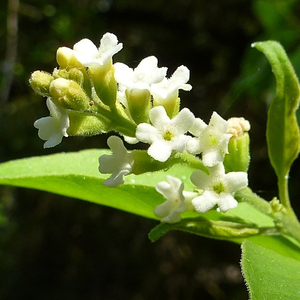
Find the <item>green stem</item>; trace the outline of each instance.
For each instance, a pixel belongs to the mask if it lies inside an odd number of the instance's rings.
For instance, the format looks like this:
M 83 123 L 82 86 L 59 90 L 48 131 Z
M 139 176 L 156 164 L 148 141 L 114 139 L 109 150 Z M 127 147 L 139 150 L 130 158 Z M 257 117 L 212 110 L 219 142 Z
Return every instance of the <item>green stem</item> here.
M 255 194 L 251 189 L 247 187 L 235 193 L 235 199 L 240 202 L 244 202 L 249 204 L 254 207 L 259 211 L 266 215 L 273 217 L 272 210 L 269 202 Z
M 100 103 L 94 103 L 97 107 L 97 113 L 99 117 L 99 118 L 103 118 L 107 120 L 112 124 L 113 130 L 114 130 L 124 135 L 134 137 L 135 135 L 136 127 L 137 125 L 127 117 L 127 115 L 120 113 L 120 109 L 111 109 L 107 106 L 104 105 Z
M 279 198 L 281 203 L 285 208 L 289 214 L 293 215 L 293 216 L 297 221 L 297 218 L 290 203 L 288 187 L 288 175 L 284 176 L 278 176 L 278 184 Z
M 285 206 L 278 212 L 274 212 L 269 202 L 260 197 L 254 193 L 252 191 L 249 187 L 239 191 L 235 193 L 235 197 L 237 201 L 241 202 L 245 202 L 256 208 L 258 210 L 266 215 L 270 216 L 273 220 L 278 232 L 292 237 L 300 243 L 300 225 L 294 212 L 292 209 L 288 210 Z M 281 188 L 284 188 L 283 184 Z

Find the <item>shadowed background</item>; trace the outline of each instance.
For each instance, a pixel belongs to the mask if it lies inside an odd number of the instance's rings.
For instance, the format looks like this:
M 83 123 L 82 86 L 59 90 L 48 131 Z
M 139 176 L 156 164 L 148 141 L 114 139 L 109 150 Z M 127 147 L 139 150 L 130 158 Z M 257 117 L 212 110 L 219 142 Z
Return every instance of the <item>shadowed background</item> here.
M 73 0 L 61 1 L 25 0 L 9 0 L 0 12 L 0 61 L 1 65 L 0 86 L 0 162 L 18 158 L 91 148 L 106 147 L 106 136 L 97 136 L 90 138 L 69 137 L 53 149 L 42 150 L 43 142 L 37 137 L 37 130 L 32 126 L 35 120 L 49 114 L 44 99 L 34 94 L 27 83 L 31 72 L 37 70 L 51 71 L 56 67 L 55 54 L 58 47 L 63 46 L 71 47 L 82 38 L 90 38 L 98 47 L 100 39 L 105 32 L 113 32 L 124 45 L 123 51 L 114 56 L 114 61 L 123 62 L 134 68 L 145 57 L 152 55 L 158 57 L 160 67 L 167 66 L 169 77 L 179 65 L 186 65 L 191 71 L 190 83 L 193 87 L 191 92 L 181 92 L 182 106 L 190 108 L 196 115 L 208 122 L 213 109 L 224 117 L 243 116 L 251 122 L 251 149 L 250 186 L 260 195 L 269 200 L 276 195 L 276 179 L 268 160 L 265 139 L 266 110 L 275 89 L 274 77 L 263 55 L 250 47 L 251 43 L 258 40 L 277 39 L 284 45 L 296 68 L 300 73 L 299 28 L 300 2 L 295 0 L 253 0 L 154 0 L 150 1 L 128 0 Z M 0 199 L 5 220 L 0 229 L 0 299 L 7 300 L 32 299 L 56 300 L 65 299 L 132 299 L 136 300 L 159 299 L 217 299 L 247 299 L 247 292 L 239 268 L 240 250 L 239 245 L 207 239 L 179 232 L 171 232 L 155 243 L 150 243 L 147 234 L 157 222 L 112 209 L 81 201 L 38 191 L 7 187 L 0 187 Z M 296 163 L 291 172 L 291 195 L 294 204 L 299 197 L 299 192 L 295 189 L 299 172 Z

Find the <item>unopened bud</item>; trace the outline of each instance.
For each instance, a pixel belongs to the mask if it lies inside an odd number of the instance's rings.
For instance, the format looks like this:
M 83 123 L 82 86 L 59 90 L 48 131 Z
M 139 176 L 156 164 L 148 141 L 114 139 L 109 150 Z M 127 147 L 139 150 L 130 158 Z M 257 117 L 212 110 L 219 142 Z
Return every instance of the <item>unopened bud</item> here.
M 32 73 L 30 78 L 29 81 L 30 84 L 33 89 L 37 94 L 48 97 L 50 95 L 49 90 L 50 84 L 53 80 L 54 78 L 49 73 L 42 71 L 36 71 Z
M 82 111 L 90 108 L 89 104 L 90 100 L 85 93 L 81 87 L 77 82 L 63 78 L 57 78 L 51 82 L 49 91 L 54 101 L 59 105 L 67 109 L 70 109 L 78 111 Z
M 226 133 L 233 134 L 229 141 L 228 148 L 228 154 L 225 155 L 224 164 L 226 172 L 238 171 L 247 172 L 250 160 L 249 149 L 250 140 L 248 132 L 250 129 L 250 123 L 243 118 L 232 118 L 228 120 L 228 128 Z
M 74 52 L 72 49 L 65 47 L 59 47 L 57 51 L 56 58 L 57 62 L 61 68 L 80 68 L 84 67 L 82 65 L 77 59 L 74 54 Z

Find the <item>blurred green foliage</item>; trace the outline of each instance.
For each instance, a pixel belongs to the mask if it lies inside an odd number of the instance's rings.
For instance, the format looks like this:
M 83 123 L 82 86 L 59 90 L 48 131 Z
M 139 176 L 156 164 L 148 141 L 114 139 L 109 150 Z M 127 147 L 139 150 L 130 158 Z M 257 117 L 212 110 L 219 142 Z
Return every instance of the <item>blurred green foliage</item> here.
M 55 53 L 59 46 L 71 47 L 81 39 L 87 37 L 97 44 L 104 32 L 113 32 L 124 45 L 124 49 L 116 55 L 114 60 L 124 62 L 134 68 L 145 56 L 154 55 L 158 57 L 160 66 L 168 66 L 170 75 L 182 63 L 190 69 L 193 89 L 190 93 L 181 92 L 182 104 L 207 121 L 214 109 L 224 117 L 243 116 L 251 121 L 252 162 L 250 172 L 251 187 L 266 198 L 276 195 L 276 180 L 267 159 L 265 140 L 266 107 L 274 89 L 275 81 L 263 55 L 249 46 L 257 40 L 274 39 L 279 40 L 287 50 L 299 75 L 300 71 L 299 32 L 299 20 L 300 2 L 295 0 L 225 0 L 221 1 L 189 0 L 154 0 L 150 1 L 128 0 L 23 0 L 7 0 L 0 12 L 0 46 L 1 68 L 0 83 L 2 95 L 0 102 L 0 162 L 18 158 L 64 151 L 76 151 L 80 149 L 106 147 L 106 135 L 89 138 L 67 138 L 56 149 L 42 150 L 43 143 L 37 136 L 37 131 L 32 125 L 35 120 L 48 114 L 44 100 L 29 89 L 28 80 L 31 72 L 38 70 L 52 71 L 56 66 Z M 147 234 L 156 222 L 107 208 L 75 200 L 36 191 L 0 187 L 0 196 L 6 220 L 0 229 L 0 300 L 37 299 L 87 299 L 190 299 L 247 299 L 247 294 L 238 266 L 240 252 L 239 247 L 225 242 L 214 241 L 179 233 L 171 233 L 156 243 L 150 244 Z M 7 26 L 7 20 L 14 21 L 13 4 L 19 4 L 15 14 L 19 24 L 15 39 L 7 40 L 13 30 Z M 296 183 L 297 172 L 296 167 L 292 170 L 291 186 Z M 299 191 L 292 190 L 292 199 L 300 198 Z M 14 61 L 13 72 L 9 72 L 8 61 Z M 9 97 L 2 96 L 5 89 L 9 91 Z M 10 75 L 13 79 L 9 88 Z

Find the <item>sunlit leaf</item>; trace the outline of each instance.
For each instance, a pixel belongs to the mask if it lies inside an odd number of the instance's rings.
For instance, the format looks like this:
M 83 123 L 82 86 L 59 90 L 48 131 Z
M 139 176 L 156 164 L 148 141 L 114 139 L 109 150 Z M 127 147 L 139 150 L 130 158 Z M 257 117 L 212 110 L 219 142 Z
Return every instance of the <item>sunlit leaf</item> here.
M 242 245 L 242 259 L 241 263 L 243 272 L 249 291 L 251 300 L 261 300 L 286 299 L 293 300 L 300 299 L 300 261 L 281 255 L 274 251 L 247 240 L 245 240 Z
M 270 63 L 275 76 L 277 85 L 276 94 L 270 105 L 268 113 L 267 134 L 268 151 L 270 160 L 278 178 L 279 182 L 283 182 L 287 176 L 293 162 L 297 158 L 300 148 L 300 137 L 299 130 L 295 113 L 299 105 L 300 91 L 298 79 L 290 62 L 283 48 L 278 42 L 272 41 L 254 43 L 254 46 L 265 54 Z

